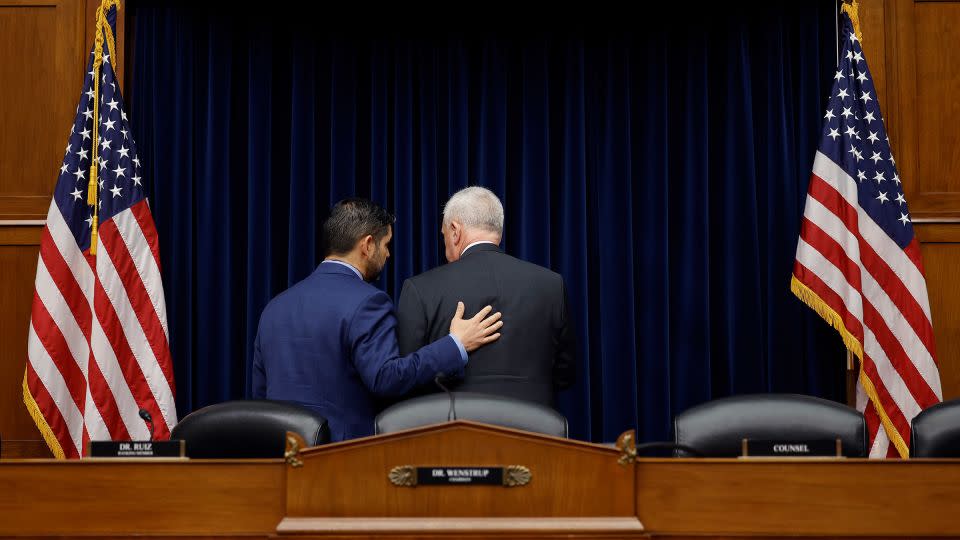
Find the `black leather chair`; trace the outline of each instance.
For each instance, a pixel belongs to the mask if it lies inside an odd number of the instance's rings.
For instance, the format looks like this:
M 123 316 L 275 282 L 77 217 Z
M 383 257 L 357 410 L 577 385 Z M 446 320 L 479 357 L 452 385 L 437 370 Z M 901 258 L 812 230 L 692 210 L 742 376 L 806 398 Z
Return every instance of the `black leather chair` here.
M 501 426 L 560 437 L 568 437 L 568 426 L 566 418 L 556 411 L 540 404 L 496 395 L 467 392 L 453 392 L 456 418 Z M 447 393 L 438 393 L 414 398 L 397 403 L 381 412 L 375 419 L 375 434 L 382 434 L 447 421 L 450 410 L 450 400 Z
M 960 400 L 950 400 L 930 407 L 922 411 L 912 419 L 911 440 L 911 458 L 953 458 L 960 457 Z
M 677 416 L 674 421 L 674 442 L 691 447 L 707 457 L 734 457 L 742 455 L 742 439 L 797 441 L 802 440 L 826 440 L 841 439 L 843 456 L 852 457 L 866 457 L 868 450 L 868 437 L 864 416 L 854 409 L 838 403 L 810 396 L 790 394 L 755 394 L 736 396 L 714 400 L 692 408 Z M 677 451 L 674 455 L 687 456 L 683 451 Z
M 262 400 L 225 401 L 195 411 L 183 418 L 172 430 L 171 439 L 181 439 L 186 441 L 186 455 L 191 458 L 283 458 L 286 443 L 285 435 L 288 430 L 300 434 L 310 447 L 329 442 L 329 431 L 326 419 L 307 409 L 290 403 Z

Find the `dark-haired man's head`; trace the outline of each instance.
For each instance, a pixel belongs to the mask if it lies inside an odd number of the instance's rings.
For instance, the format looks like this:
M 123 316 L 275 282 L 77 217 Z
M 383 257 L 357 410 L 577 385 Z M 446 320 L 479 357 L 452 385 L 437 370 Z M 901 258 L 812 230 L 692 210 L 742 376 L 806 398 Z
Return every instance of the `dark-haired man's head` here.
M 392 237 L 392 225 L 396 218 L 385 209 L 367 199 L 351 198 L 340 201 L 333 207 L 329 216 L 323 226 L 323 235 L 327 248 L 326 259 L 342 260 L 351 264 L 361 271 L 367 281 L 373 281 L 379 276 L 390 254 L 388 245 Z

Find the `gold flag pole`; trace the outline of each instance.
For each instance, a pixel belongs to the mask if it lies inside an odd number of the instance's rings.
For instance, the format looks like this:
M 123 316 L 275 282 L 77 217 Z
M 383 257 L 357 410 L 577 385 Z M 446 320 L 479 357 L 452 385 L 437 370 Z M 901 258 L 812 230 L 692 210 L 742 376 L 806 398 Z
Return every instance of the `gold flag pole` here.
M 860 42 L 862 47 L 863 42 L 860 28 L 859 13 L 859 2 L 855 0 L 850 1 L 844 0 L 841 6 L 841 11 L 847 14 L 851 20 L 856 37 Z M 856 363 L 853 352 L 847 349 L 846 356 L 848 371 L 852 371 L 856 367 Z
M 94 128 L 92 132 L 92 142 L 91 161 L 87 197 L 87 203 L 91 206 L 93 211 L 91 224 L 90 255 L 96 255 L 97 249 L 99 207 L 98 190 L 99 126 L 100 122 L 99 111 L 100 81 L 100 74 L 103 62 L 103 45 L 105 39 L 108 47 L 108 54 L 116 61 L 114 41 L 112 31 L 105 15 L 111 7 L 119 8 L 119 0 L 102 0 L 101 4 L 96 10 L 96 27 L 93 65 L 91 69 L 93 89 L 93 108 Z
M 844 1 L 841 7 L 841 11 L 848 14 L 852 23 L 855 35 L 862 45 L 863 41 L 861 32 L 859 16 L 859 1 L 854 0 L 851 2 Z

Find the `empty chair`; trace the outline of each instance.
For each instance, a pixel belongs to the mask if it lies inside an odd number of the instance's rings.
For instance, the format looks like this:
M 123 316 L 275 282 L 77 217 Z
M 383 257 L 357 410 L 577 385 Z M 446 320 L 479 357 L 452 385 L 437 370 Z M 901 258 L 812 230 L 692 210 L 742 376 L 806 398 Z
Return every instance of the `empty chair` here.
M 329 442 L 329 432 L 326 419 L 308 409 L 289 403 L 265 400 L 242 400 L 224 402 L 199 409 L 183 418 L 173 429 L 170 438 L 186 440 L 186 456 L 193 458 L 279 458 L 284 456 L 287 431 L 295 432 L 302 436 L 310 447 Z
M 491 394 L 464 392 L 453 392 L 455 414 L 458 419 L 468 420 L 561 437 L 568 437 L 567 419 L 555 410 L 540 404 Z M 381 412 L 375 419 L 375 434 L 388 433 L 405 429 L 447 421 L 450 410 L 450 399 L 446 393 L 438 393 L 414 398 L 397 403 Z
M 960 457 L 960 400 L 951 400 L 934 405 L 920 412 L 912 421 L 911 440 L 911 457 L 916 458 L 929 457 L 951 458 Z
M 755 394 L 734 396 L 711 401 L 689 409 L 676 417 L 674 423 L 674 442 L 691 447 L 708 457 L 735 457 L 742 454 L 742 439 L 785 441 L 800 441 L 841 439 L 843 456 L 864 458 L 867 454 L 867 430 L 863 415 L 854 409 L 838 403 L 810 396 L 791 394 Z M 681 450 L 675 455 L 686 455 Z

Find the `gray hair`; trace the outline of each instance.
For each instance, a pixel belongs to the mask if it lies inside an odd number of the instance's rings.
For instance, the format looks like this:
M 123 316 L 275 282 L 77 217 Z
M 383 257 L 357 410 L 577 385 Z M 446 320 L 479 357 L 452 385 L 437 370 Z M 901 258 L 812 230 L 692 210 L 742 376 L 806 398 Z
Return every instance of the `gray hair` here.
M 504 220 L 504 213 L 502 204 L 496 195 L 488 189 L 477 186 L 472 186 L 463 189 L 454 194 L 447 202 L 443 211 L 443 221 L 446 225 L 452 220 L 458 221 L 468 228 L 480 229 L 502 235 Z

